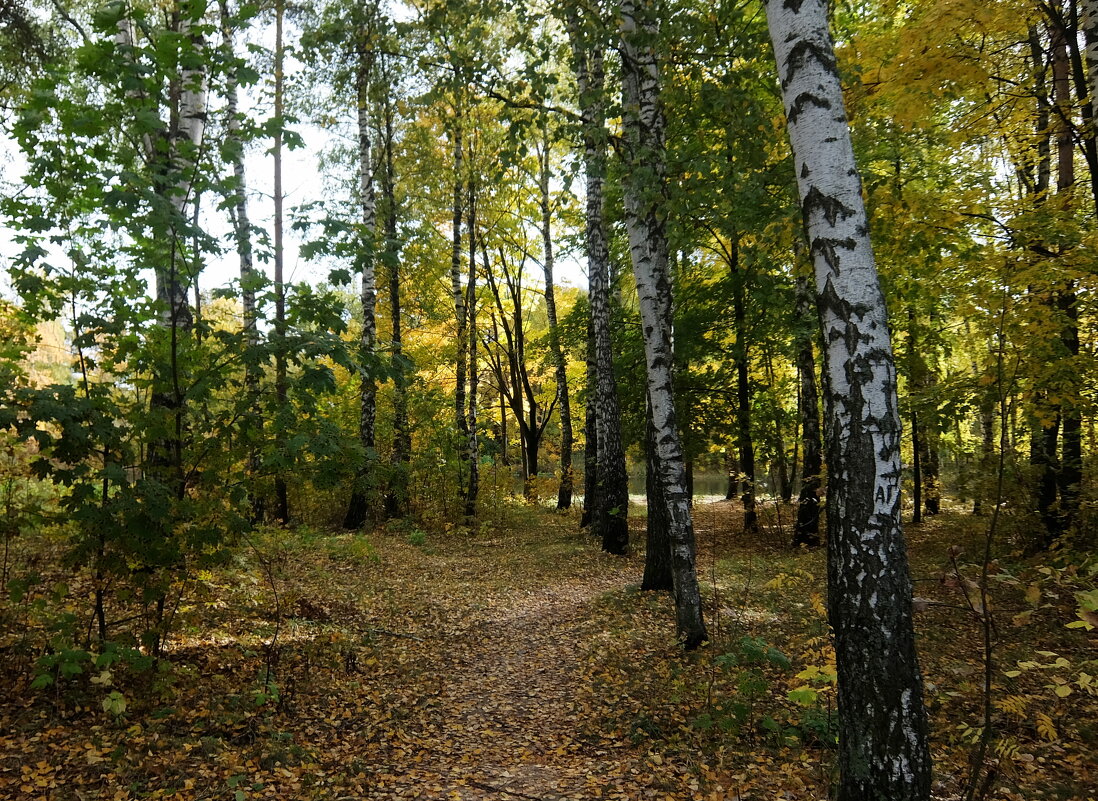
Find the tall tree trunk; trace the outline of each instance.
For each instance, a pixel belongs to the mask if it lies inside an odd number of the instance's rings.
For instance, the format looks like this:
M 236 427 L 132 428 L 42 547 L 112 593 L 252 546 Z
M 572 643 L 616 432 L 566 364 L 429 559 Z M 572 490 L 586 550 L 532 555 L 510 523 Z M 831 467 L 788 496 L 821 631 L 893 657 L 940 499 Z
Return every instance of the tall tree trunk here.
M 822 471 L 822 452 L 819 415 L 819 405 L 813 348 L 814 334 L 818 329 L 814 297 L 805 278 L 801 275 L 796 282 L 797 314 L 799 326 L 796 363 L 798 372 L 803 453 L 802 479 L 793 539 L 793 546 L 803 545 L 814 547 L 820 545 L 819 526 L 820 509 L 819 494 Z
M 466 430 L 466 460 L 468 464 L 468 482 L 465 495 L 464 514 L 468 521 L 476 517 L 477 503 L 479 492 L 479 444 L 477 432 L 479 377 L 477 347 L 479 334 L 477 328 L 476 264 L 477 243 L 477 184 L 470 178 L 469 185 L 468 222 L 469 272 L 466 287 L 465 306 L 468 319 L 468 369 L 469 381 L 468 410 Z
M 1056 108 L 1055 136 L 1057 156 L 1057 195 L 1065 198 L 1065 207 L 1073 207 L 1073 195 L 1076 179 L 1074 162 L 1075 150 L 1073 135 L 1073 102 L 1071 87 L 1068 33 L 1063 24 L 1054 24 L 1052 32 L 1053 82 L 1053 102 Z M 1082 479 L 1082 391 L 1077 380 L 1072 382 L 1066 399 L 1061 405 L 1062 435 L 1061 471 L 1058 477 L 1061 526 L 1064 531 L 1073 525 L 1079 504 L 1079 491 Z M 1057 295 L 1056 304 L 1061 320 L 1060 345 L 1065 358 L 1074 365 L 1080 352 L 1077 291 L 1073 280 Z M 1063 20 L 1063 3 L 1055 3 Z M 1076 369 L 1069 369 L 1069 375 L 1077 375 Z
M 274 332 L 277 342 L 275 361 L 275 381 L 276 399 L 280 412 L 288 414 L 288 383 L 287 379 L 285 295 L 284 276 L 284 223 L 282 173 L 283 126 L 285 122 L 284 91 L 284 71 L 285 51 L 283 29 L 285 10 L 285 0 L 276 0 L 275 10 L 276 28 L 274 71 L 274 111 L 277 124 L 275 130 L 272 152 L 274 164 L 274 241 L 273 245 L 275 312 Z M 276 516 L 283 525 L 289 524 L 290 514 L 287 487 L 284 475 L 280 472 L 275 475 Z
M 256 304 L 256 289 L 261 285 L 261 275 L 255 268 L 251 226 L 249 215 L 238 96 L 238 82 L 235 68 L 231 68 L 226 77 L 226 96 L 228 120 L 226 136 L 232 155 L 232 167 L 235 184 L 233 191 L 233 202 L 230 208 L 239 263 L 242 311 L 242 325 L 245 345 L 252 354 L 257 352 L 259 345 L 258 316 Z M 257 408 L 260 398 L 261 365 L 253 355 L 245 361 L 244 387 L 249 406 L 256 410 L 242 418 L 241 433 L 248 447 L 247 469 L 249 501 L 253 523 L 262 520 L 264 511 L 263 494 L 256 491 L 254 483 L 261 471 L 261 460 L 256 441 L 262 433 L 263 417 Z M 228 0 L 220 0 L 220 20 L 224 55 L 227 62 L 232 65 L 236 59 L 233 43 L 233 25 L 228 6 Z
M 408 412 L 408 399 L 409 371 L 403 352 L 402 314 L 400 278 L 399 245 L 397 241 L 397 208 L 393 152 L 394 136 L 394 111 L 391 97 L 386 90 L 383 103 L 384 140 L 383 149 L 384 165 L 382 189 L 384 205 L 385 259 L 389 269 L 388 279 L 391 331 L 391 365 L 394 377 L 393 442 L 390 463 L 390 474 L 384 497 L 385 518 L 392 519 L 401 517 L 407 513 L 408 495 L 408 467 L 411 455 L 411 435 Z M 387 65 L 386 77 L 392 76 Z
M 567 380 L 566 363 L 560 339 L 556 305 L 554 279 L 554 254 L 551 223 L 551 210 L 549 186 L 550 178 L 550 141 L 547 124 L 543 121 L 542 134 L 542 150 L 539 156 L 539 181 L 543 246 L 543 268 L 545 284 L 545 299 L 549 330 L 550 347 L 553 360 L 557 387 L 557 403 L 561 428 L 561 474 L 558 492 L 557 509 L 566 509 L 571 507 L 573 488 L 572 457 L 573 439 L 570 398 Z
M 1030 449 L 1030 464 L 1033 469 L 1035 484 L 1035 501 L 1038 513 L 1045 527 L 1049 543 L 1059 534 L 1059 519 L 1056 507 L 1058 464 L 1059 427 L 1060 422 L 1058 409 L 1046 403 L 1047 393 L 1041 386 L 1034 390 L 1033 422 L 1031 426 Z M 1034 25 L 1029 28 L 1030 57 L 1035 73 L 1037 151 L 1030 188 L 1030 194 L 1034 204 L 1039 207 L 1045 203 L 1051 180 L 1050 114 L 1045 74 L 1046 61 L 1039 31 Z M 1039 298 L 1038 303 L 1047 304 L 1047 299 Z
M 373 54 L 360 43 L 356 66 L 360 219 L 361 229 L 358 257 L 360 264 L 362 328 L 359 346 L 360 369 L 359 436 L 364 460 L 357 470 L 353 490 L 343 524 L 346 529 L 359 529 L 368 521 L 371 501 L 370 487 L 374 483 L 376 410 L 377 385 L 372 375 L 376 348 L 376 304 L 377 286 L 375 252 L 377 241 L 377 220 L 369 109 L 369 91 L 373 68 Z
M 782 429 L 782 409 L 776 398 L 775 386 L 776 382 L 770 351 L 768 347 L 764 351 L 765 364 L 773 412 L 773 420 L 775 435 L 776 466 L 778 490 L 779 497 L 783 503 L 790 503 L 792 495 L 792 485 Z
M 609 251 L 603 212 L 603 186 L 606 168 L 606 145 L 604 83 L 601 45 L 589 43 L 577 9 L 570 6 L 568 22 L 583 120 L 584 162 L 586 181 L 586 248 L 588 260 L 589 292 L 595 347 L 597 454 L 597 479 L 599 486 L 592 518 L 594 533 L 601 538 L 603 550 L 615 554 L 624 554 L 628 547 L 628 484 L 614 371 L 610 322 Z
M 454 403 L 455 423 L 459 436 L 459 468 L 458 493 L 463 506 L 467 497 L 468 477 L 468 447 L 469 433 L 466 402 L 468 340 L 467 327 L 468 318 L 465 302 L 465 294 L 461 279 L 462 243 L 462 224 L 464 217 L 463 197 L 464 177 L 462 134 L 462 115 L 460 108 L 455 111 L 453 134 L 453 175 L 454 187 L 452 215 L 451 280 L 451 289 L 455 312 L 456 334 L 455 399 Z
M 620 7 L 623 66 L 623 128 L 628 149 L 628 168 L 623 188 L 629 246 L 639 301 L 646 362 L 647 390 L 656 447 L 660 488 L 667 511 L 678 637 L 687 649 L 695 648 L 708 638 L 703 619 L 695 562 L 695 544 L 681 439 L 677 425 L 672 380 L 673 358 L 671 336 L 671 279 L 668 263 L 668 246 L 664 224 L 666 216 L 666 178 L 665 123 L 660 97 L 659 71 L 654 48 L 661 11 L 651 0 L 622 0 Z
M 751 428 L 751 395 L 749 379 L 749 354 L 747 336 L 745 287 L 746 277 L 740 264 L 738 234 L 734 234 L 731 240 L 732 275 L 733 285 L 733 318 L 736 341 L 733 353 L 737 378 L 737 399 L 736 420 L 740 467 L 741 497 L 744 513 L 744 532 L 750 534 L 758 532 L 756 501 L 756 469 L 754 445 Z
M 931 771 L 922 683 L 915 649 L 909 572 L 900 515 L 900 429 L 895 372 L 884 301 L 868 235 L 868 226 L 827 18 L 827 0 L 767 0 L 766 11 L 779 74 L 803 213 L 814 263 L 826 349 L 828 468 L 828 553 L 829 617 L 834 632 L 838 677 L 839 729 L 839 801 L 926 801 L 930 795 Z

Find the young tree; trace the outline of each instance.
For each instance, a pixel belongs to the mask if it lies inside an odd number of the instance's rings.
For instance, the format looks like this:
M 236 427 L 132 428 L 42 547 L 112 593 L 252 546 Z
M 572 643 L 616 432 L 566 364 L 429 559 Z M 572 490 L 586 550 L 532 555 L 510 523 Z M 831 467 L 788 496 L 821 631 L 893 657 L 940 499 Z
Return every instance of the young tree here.
M 829 615 L 835 636 L 839 701 L 839 801 L 924 801 L 929 798 L 931 770 L 921 678 L 914 643 L 910 579 L 900 517 L 900 435 L 895 372 L 884 301 L 869 239 L 867 222 L 824 0 L 768 0 L 766 10 L 781 86 L 802 205 L 816 276 L 828 379 L 826 431 L 828 444 L 828 557 Z

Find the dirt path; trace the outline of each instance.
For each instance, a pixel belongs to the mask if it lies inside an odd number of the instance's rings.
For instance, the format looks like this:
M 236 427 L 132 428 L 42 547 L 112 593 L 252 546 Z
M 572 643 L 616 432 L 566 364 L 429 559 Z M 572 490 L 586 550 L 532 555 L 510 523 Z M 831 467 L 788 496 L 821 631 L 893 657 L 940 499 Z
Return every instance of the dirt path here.
M 539 586 L 485 586 L 492 583 L 492 566 L 504 571 L 497 579 L 522 582 L 532 577 L 506 573 L 517 543 L 508 542 L 496 549 L 471 549 L 455 555 L 436 555 L 425 558 L 429 605 L 444 612 L 445 627 L 440 633 L 425 625 L 423 658 L 428 661 L 415 686 L 407 688 L 417 702 L 399 727 L 387 731 L 375 752 L 384 759 L 374 772 L 370 797 L 475 799 L 486 798 L 586 799 L 600 796 L 608 771 L 608 749 L 583 737 L 590 726 L 583 700 L 585 649 L 590 648 L 592 603 L 620 586 L 629 566 L 607 560 L 600 571 L 576 560 L 574 553 L 541 566 L 553 580 Z

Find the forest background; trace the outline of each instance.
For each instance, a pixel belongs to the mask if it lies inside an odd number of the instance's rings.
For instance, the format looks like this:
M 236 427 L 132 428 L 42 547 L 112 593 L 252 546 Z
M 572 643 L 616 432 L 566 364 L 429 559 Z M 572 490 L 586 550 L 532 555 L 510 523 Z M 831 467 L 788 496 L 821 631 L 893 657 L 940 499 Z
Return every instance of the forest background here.
M 0 3 L 0 100 L 13 157 L 0 196 L 6 244 L 0 317 L 0 502 L 3 506 L 1 645 L 15 667 L 5 703 L 10 758 L 0 774 L 12 797 L 125 785 L 133 797 L 390 791 L 410 769 L 394 744 L 412 737 L 393 716 L 420 681 L 401 672 L 433 647 L 423 639 L 452 625 L 431 606 L 471 620 L 511 598 L 494 584 L 446 576 L 466 569 L 586 588 L 576 671 L 600 689 L 551 725 L 581 726 L 588 743 L 642 755 L 620 798 L 663 783 L 674 796 L 829 791 L 856 723 L 832 714 L 844 661 L 830 649 L 820 553 L 836 424 L 825 352 L 837 340 L 821 327 L 812 268 L 847 242 L 814 239 L 785 126 L 824 107 L 814 99 L 784 103 L 763 3 L 324 3 Z M 1084 798 L 1094 784 L 1095 481 L 1095 212 L 1098 207 L 1098 4 L 1085 0 L 832 3 L 827 12 L 892 341 L 914 590 L 896 608 L 917 615 L 940 796 Z M 388 744 L 382 757 L 335 771 L 301 723 L 303 698 L 320 692 L 329 713 L 363 694 L 373 692 L 372 735 Z M 181 687 L 201 693 L 208 673 L 232 678 L 205 723 L 164 701 Z M 195 763 L 170 775 L 150 742 L 192 743 Z M 568 785 L 568 765 L 553 778 L 480 788 L 528 795 Z M 596 639 L 609 631 L 652 662 L 616 664 Z M 832 567 L 831 626 L 836 627 L 836 586 L 859 571 Z M 58 764 L 50 749 L 91 754 L 78 768 Z M 671 590 L 671 600 L 647 600 L 637 590 Z M 817 203 L 832 225 L 846 207 Z M 472 794 L 480 778 L 447 779 Z M 354 574 L 330 583 L 334 564 Z M 285 189 L 310 187 L 307 203 Z

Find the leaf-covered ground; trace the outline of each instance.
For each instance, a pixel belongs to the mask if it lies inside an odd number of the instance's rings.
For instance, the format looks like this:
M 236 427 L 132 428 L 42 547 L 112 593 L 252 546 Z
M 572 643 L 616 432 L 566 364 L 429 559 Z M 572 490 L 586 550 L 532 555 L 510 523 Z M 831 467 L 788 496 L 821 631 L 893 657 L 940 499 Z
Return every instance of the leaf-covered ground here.
M 644 558 L 604 556 L 570 516 L 517 508 L 491 529 L 425 534 L 409 527 L 364 536 L 307 531 L 269 532 L 229 569 L 201 575 L 187 587 L 164 670 L 89 672 L 32 691 L 39 625 L 25 604 L 0 608 L 6 671 L 0 686 L 0 798 L 57 799 L 482 799 L 826 799 L 832 782 L 834 688 L 823 603 L 823 554 L 785 548 L 789 513 L 769 509 L 761 536 L 743 537 L 734 503 L 717 503 L 697 507 L 700 565 L 712 642 L 695 654 L 683 654 L 673 640 L 671 599 L 637 590 Z M 1094 586 L 1078 570 L 1003 560 L 991 569 L 995 630 L 991 798 L 1088 800 L 1098 785 L 1098 705 L 1086 682 L 1095 639 L 1084 630 L 1063 627 L 1075 617 L 1075 593 Z M 983 672 L 980 618 L 971 608 L 983 521 L 953 512 L 910 531 L 920 607 L 920 641 L 934 730 L 938 798 L 957 797 L 980 736 Z M 26 541 L 22 558 L 49 562 L 48 540 Z M 56 574 L 72 585 L 68 605 L 83 615 L 80 577 Z

